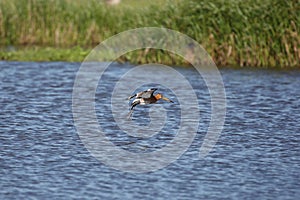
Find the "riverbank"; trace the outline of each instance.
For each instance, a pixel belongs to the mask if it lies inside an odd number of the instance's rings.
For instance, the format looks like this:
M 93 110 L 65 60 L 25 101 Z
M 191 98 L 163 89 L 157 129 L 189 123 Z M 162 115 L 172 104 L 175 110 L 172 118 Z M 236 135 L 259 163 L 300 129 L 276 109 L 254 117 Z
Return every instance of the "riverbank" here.
M 160 1 L 156 0 L 146 3 L 140 3 L 130 0 L 123 0 L 119 6 L 108 6 L 98 0 L 85 1 L 81 0 L 55 0 L 51 1 L 31 0 L 26 1 L 12 0 L 1 0 L 0 5 L 0 60 L 62 61 L 82 61 L 87 54 L 100 42 L 118 33 L 132 28 L 152 26 L 169 28 L 185 34 L 193 38 L 201 44 L 212 57 L 218 66 L 238 66 L 300 68 L 300 17 L 298 13 L 300 6 L 300 1 L 269 0 L 263 1 L 251 0 L 247 1 L 237 0 L 230 0 L 226 1 L 218 0 L 214 1 L 204 0 L 200 2 L 195 0 Z M 133 63 L 158 62 L 167 64 L 171 63 L 179 65 L 181 61 L 170 59 L 170 54 L 159 51 L 150 51 L 148 55 L 138 56 L 141 51 L 122 56 L 118 61 L 128 61 Z

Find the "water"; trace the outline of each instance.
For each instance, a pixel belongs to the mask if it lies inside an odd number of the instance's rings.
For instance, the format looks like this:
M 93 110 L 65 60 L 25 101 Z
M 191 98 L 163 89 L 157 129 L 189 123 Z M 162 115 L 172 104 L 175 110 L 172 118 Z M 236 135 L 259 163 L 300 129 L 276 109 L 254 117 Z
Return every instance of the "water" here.
M 208 92 L 202 80 L 190 69 L 178 68 L 177 70 L 189 77 L 197 88 L 201 118 L 199 129 L 193 143 L 180 158 L 163 169 L 146 173 L 130 173 L 116 170 L 100 162 L 90 154 L 77 133 L 73 120 L 72 107 L 72 95 L 74 80 L 80 64 L 59 62 L 47 63 L 1 62 L 0 69 L 0 199 L 131 199 L 135 198 L 152 199 L 292 199 L 298 199 L 300 195 L 300 127 L 299 123 L 300 113 L 300 78 L 300 71 L 242 70 L 221 70 L 227 97 L 227 111 L 224 129 L 214 149 L 204 159 L 198 159 L 199 149 L 208 126 L 211 111 Z M 113 140 L 114 144 L 133 152 L 151 152 L 161 148 L 174 138 L 173 130 L 178 129 L 178 112 L 177 100 L 170 90 L 163 90 L 175 101 L 174 105 L 160 103 L 164 108 L 172 110 L 173 115 L 162 130 L 163 134 L 143 140 L 128 136 L 118 129 L 109 110 L 110 98 L 105 95 L 111 92 L 115 84 L 108 84 L 96 91 L 96 111 L 99 122 L 107 132 L 107 136 Z M 121 74 L 132 68 L 128 65 L 119 66 L 115 64 L 106 74 L 108 82 L 115 82 Z M 149 115 L 143 116 L 153 107 L 147 106 L 136 110 L 132 120 L 147 126 Z

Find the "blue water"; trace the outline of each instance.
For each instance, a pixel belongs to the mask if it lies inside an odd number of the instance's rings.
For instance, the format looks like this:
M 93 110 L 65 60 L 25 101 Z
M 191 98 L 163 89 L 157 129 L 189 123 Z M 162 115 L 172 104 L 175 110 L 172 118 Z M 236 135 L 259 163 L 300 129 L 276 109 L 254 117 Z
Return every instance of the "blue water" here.
M 74 80 L 81 63 L 48 62 L 43 63 L 23 62 L 0 62 L 0 199 L 150 199 L 299 199 L 300 195 L 300 92 L 300 71 L 251 70 L 247 69 L 237 70 L 225 69 L 221 70 L 226 92 L 227 109 L 225 125 L 219 140 L 211 152 L 201 160 L 198 155 L 209 121 L 211 112 L 208 92 L 203 85 L 203 80 L 199 80 L 198 96 L 200 100 L 201 120 L 197 135 L 189 149 L 176 161 L 157 171 L 144 173 L 130 173 L 117 170 L 104 164 L 92 156 L 81 140 L 74 125 L 72 110 L 72 95 Z M 115 144 L 131 142 L 124 150 L 141 151 L 141 147 L 147 146 L 147 151 L 154 151 L 167 143 L 173 138 L 172 131 L 159 137 L 146 140 L 137 140 L 120 135 L 112 119 L 102 123 L 112 140 L 116 131 Z M 113 82 L 123 73 L 132 68 L 132 66 L 115 64 L 107 74 L 107 80 Z M 99 118 L 103 117 L 103 113 L 99 113 L 103 106 L 111 104 L 109 98 L 97 98 L 96 109 Z M 188 68 L 176 68 L 183 74 L 187 75 L 192 80 L 198 80 L 199 76 L 195 75 L 195 71 Z M 113 84 L 109 84 L 100 89 L 108 94 L 112 91 Z M 139 107 L 134 116 L 137 121 L 143 116 Z M 167 129 L 177 129 L 178 125 L 170 123 Z M 111 112 L 104 109 L 108 117 L 112 117 Z M 174 114 L 178 113 L 174 106 Z M 151 108 L 146 106 L 146 110 Z

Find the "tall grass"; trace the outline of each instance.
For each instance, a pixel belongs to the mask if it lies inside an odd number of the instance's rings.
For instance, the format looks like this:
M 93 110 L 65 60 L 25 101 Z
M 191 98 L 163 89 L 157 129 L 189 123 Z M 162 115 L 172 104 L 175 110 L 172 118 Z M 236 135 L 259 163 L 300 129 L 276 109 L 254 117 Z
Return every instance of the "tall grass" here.
M 294 0 L 213 0 L 184 0 L 168 1 L 158 0 L 146 1 L 123 0 L 119 6 L 107 6 L 100 0 L 0 0 L 0 46 L 31 46 L 65 48 L 80 46 L 84 48 L 91 48 L 107 38 L 120 32 L 133 28 L 149 26 L 154 26 L 170 28 L 186 34 L 198 41 L 208 52 L 219 66 L 235 65 L 244 66 L 253 66 L 272 67 L 281 66 L 300 67 L 300 61 L 300 0 Z M 149 51 L 149 55 L 144 55 L 145 51 L 141 51 L 125 56 L 121 59 L 136 62 L 146 62 L 144 57 L 151 57 L 151 61 L 169 62 L 170 54 L 162 55 L 162 51 Z

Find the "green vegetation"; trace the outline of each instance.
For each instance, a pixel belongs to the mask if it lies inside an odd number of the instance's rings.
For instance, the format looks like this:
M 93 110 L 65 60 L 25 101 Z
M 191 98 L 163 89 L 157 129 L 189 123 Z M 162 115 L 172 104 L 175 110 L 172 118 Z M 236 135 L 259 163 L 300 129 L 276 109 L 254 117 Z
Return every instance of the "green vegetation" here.
M 123 0 L 119 6 L 108 6 L 101 0 L 0 0 L 0 53 L 0 60 L 56 60 L 81 61 L 90 51 L 94 47 L 100 42 L 120 32 L 133 28 L 150 26 L 165 27 L 179 31 L 197 40 L 208 52 L 213 58 L 218 66 L 227 66 L 231 65 L 239 66 L 276 67 L 300 67 L 300 0 L 213 0 L 179 0 L 173 1 L 153 0 L 149 1 L 143 0 Z M 146 52 L 142 50 L 123 55 L 120 60 L 138 63 L 143 63 L 147 61 L 178 64 L 169 53 L 153 50 Z M 18 51 L 11 50 L 6 51 L 12 47 Z
M 4 60 L 25 61 L 63 61 L 82 62 L 85 57 L 87 56 L 90 51 L 83 49 L 79 47 L 70 48 L 66 49 L 49 47 L 30 47 L 28 48 L 22 48 L 17 50 L 13 49 L 7 49 L 0 51 L 0 60 Z

